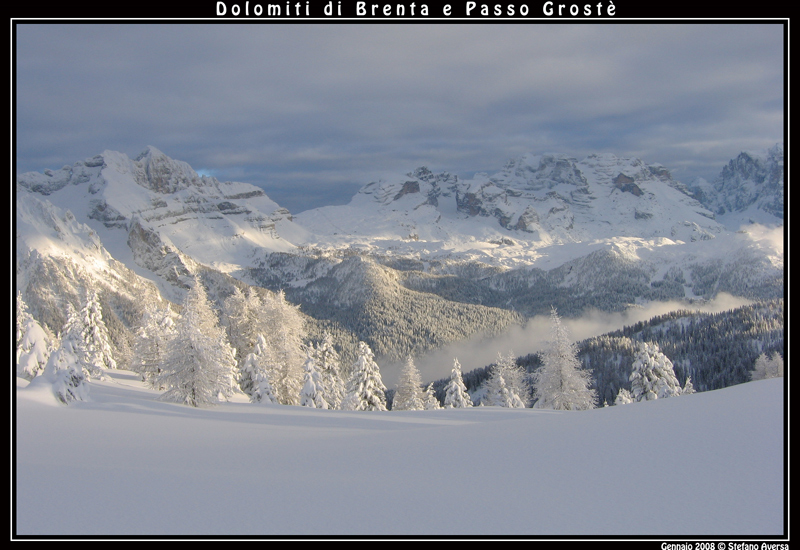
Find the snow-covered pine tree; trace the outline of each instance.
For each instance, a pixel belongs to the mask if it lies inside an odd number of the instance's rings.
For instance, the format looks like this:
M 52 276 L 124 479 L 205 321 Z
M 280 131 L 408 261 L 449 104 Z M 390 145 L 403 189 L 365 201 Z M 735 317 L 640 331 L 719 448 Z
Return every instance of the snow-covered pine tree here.
M 30 380 L 41 374 L 46 366 L 51 351 L 52 341 L 43 328 L 29 313 L 20 292 L 17 296 L 16 321 L 16 374 Z
M 784 377 L 784 368 L 783 359 L 777 353 L 773 353 L 769 358 L 764 352 L 757 357 L 755 362 L 754 369 L 751 373 L 751 381 L 779 377 Z
M 614 402 L 614 405 L 620 405 L 634 402 L 630 392 L 625 388 L 620 388 Z
M 82 362 L 86 374 L 91 377 L 102 378 L 105 369 L 116 369 L 117 365 L 113 355 L 108 331 L 104 322 L 98 294 L 94 288 L 87 293 L 87 299 L 77 318 L 73 328 L 80 331 L 80 337 L 83 342 L 82 348 L 83 356 L 79 358 Z
M 18 349 L 24 333 L 25 328 L 29 320 L 33 319 L 33 318 L 28 311 L 27 305 L 24 300 L 20 291 L 18 291 L 16 296 L 15 311 L 15 347 Z
M 269 403 L 276 399 L 272 382 L 278 378 L 278 369 L 275 350 L 270 345 L 264 335 L 272 332 L 270 311 L 266 303 L 253 287 L 249 287 L 244 293 L 238 287 L 234 287 L 233 293 L 225 301 L 222 308 L 224 324 L 229 340 L 235 351 L 238 369 L 237 378 L 240 388 L 254 402 L 260 402 L 265 398 Z M 258 389 L 262 385 L 263 392 Z
M 167 388 L 161 399 L 199 407 L 219 403 L 220 396 L 229 397 L 235 390 L 235 352 L 228 342 L 224 331 L 218 324 L 217 318 L 211 307 L 204 289 L 200 281 L 196 281 L 185 296 L 182 314 L 177 324 L 175 336 L 171 341 L 158 383 Z
M 322 341 L 314 348 L 314 354 L 321 378 L 322 386 L 320 389 L 323 399 L 325 399 L 329 409 L 339 409 L 346 393 L 345 384 L 340 371 L 340 357 L 333 345 L 333 340 L 331 334 L 325 330 Z
M 142 380 L 147 382 L 156 389 L 163 389 L 154 385 L 161 372 L 161 367 L 165 360 L 169 342 L 174 335 L 175 325 L 168 305 L 159 309 L 155 302 L 146 302 L 142 319 L 142 323 L 136 333 L 136 339 L 134 343 L 134 357 L 131 363 L 132 369 L 142 375 Z
M 303 367 L 304 375 L 304 384 L 300 394 L 300 405 L 314 408 L 327 409 L 328 405 L 324 398 L 321 390 L 322 386 L 322 382 L 312 350 L 309 350 Z
M 513 391 L 507 385 L 503 376 L 503 370 L 495 366 L 493 373 L 489 381 L 490 382 L 487 394 L 487 405 L 504 407 L 509 408 L 525 408 L 525 405 L 521 398 Z
M 82 317 L 80 312 L 75 310 L 71 303 L 67 303 L 67 320 L 59 336 L 58 344 L 56 351 L 60 348 L 66 348 L 70 354 L 74 356 L 76 365 L 81 368 L 83 374 L 86 379 L 90 379 L 88 360 L 89 353 L 86 347 L 86 343 L 82 335 L 84 327 L 81 321 Z
M 385 394 L 386 388 L 381 379 L 379 367 L 374 359 L 374 355 L 371 349 L 365 342 L 360 341 L 357 358 L 351 369 L 351 377 L 348 384 L 347 395 L 341 408 L 348 410 L 361 411 L 387 411 Z
M 696 392 L 693 385 L 691 381 L 691 376 L 687 376 L 685 383 L 681 391 L 681 395 L 688 395 Z
M 420 372 L 415 365 L 412 357 L 408 356 L 399 377 L 398 384 L 394 397 L 392 405 L 392 410 L 424 410 L 425 406 Z
M 530 389 L 524 370 L 516 364 L 516 360 L 511 353 L 505 356 L 499 353 L 497 361 L 491 371 L 490 377 L 484 384 L 485 389 L 484 404 L 488 406 L 498 406 L 518 408 L 526 408 Z
M 268 377 L 265 375 L 259 375 L 251 394 L 251 402 L 265 404 L 279 404 L 279 403 Z
M 248 354 L 239 370 L 239 376 L 238 383 L 243 392 L 249 396 L 251 402 L 260 403 L 279 404 L 272 381 L 278 377 L 280 369 L 273 356 L 264 336 L 259 334 L 252 352 Z
M 585 410 L 594 408 L 597 400 L 596 391 L 591 388 L 591 372 L 587 369 L 582 369 L 577 354 L 577 347 L 572 341 L 566 327 L 562 324 L 555 308 L 551 308 L 551 338 L 542 356 L 542 365 L 534 375 L 534 386 L 535 408 L 563 410 Z
M 241 372 L 245 362 L 256 345 L 259 336 L 264 338 L 259 355 L 262 361 L 269 363 L 269 376 L 272 389 L 279 402 L 283 404 L 299 404 L 299 396 L 303 383 L 303 366 L 305 356 L 303 342 L 306 334 L 303 319 L 298 307 L 287 302 L 284 293 L 268 293 L 262 297 L 252 286 L 244 292 L 236 288 L 231 296 L 224 303 L 225 324 L 230 341 L 236 350 L 237 363 L 240 369 L 239 380 L 245 384 L 241 389 L 250 395 L 253 387 L 252 381 L 246 373 Z
M 432 382 L 425 388 L 424 395 L 424 410 L 437 410 L 443 408 L 440 403 L 436 396 L 434 387 Z
M 450 379 L 445 388 L 445 395 L 444 408 L 461 408 L 472 407 L 473 404 L 464 384 L 461 370 L 461 366 L 457 358 L 455 357 Z
M 244 393 L 250 397 L 251 402 L 259 402 L 261 398 L 256 398 L 255 396 L 260 380 L 269 380 L 273 367 L 269 359 L 269 349 L 263 335 L 259 334 L 251 352 L 247 354 L 238 370 L 238 383 L 239 387 Z M 270 392 L 273 392 L 272 387 L 270 382 L 269 387 Z
M 251 353 L 259 335 L 267 334 L 270 330 L 268 323 L 268 316 L 264 315 L 265 309 L 264 303 L 252 286 L 244 293 L 236 286 L 232 295 L 227 298 L 223 305 L 223 318 L 229 341 L 236 351 L 237 363 L 241 366 L 247 355 Z
M 642 342 L 638 344 L 630 378 L 632 399 L 636 402 L 664 398 L 681 395 L 681 387 L 674 373 L 672 362 L 661 352 L 657 344 L 648 342 Z
M 44 330 L 35 319 L 31 318 L 24 329 L 22 338 L 16 350 L 16 367 L 18 375 L 30 380 L 41 374 L 45 367 L 50 354 L 51 341 L 47 336 Z
M 79 313 L 69 304 L 67 322 L 58 346 L 50 355 L 42 376 L 52 384 L 53 391 L 56 398 L 64 404 L 68 404 L 76 400 L 85 400 L 88 395 L 88 377 L 84 371 L 85 343 L 81 337 Z
M 278 368 L 275 376 L 270 380 L 277 398 L 281 404 L 295 405 L 299 404 L 300 391 L 303 384 L 303 372 L 302 368 L 305 357 L 303 341 L 307 337 L 303 318 L 298 307 L 287 302 L 283 291 L 269 296 L 265 304 L 265 313 L 270 331 L 264 334 L 271 356 Z
M 57 399 L 66 405 L 77 400 L 86 400 L 89 392 L 88 380 L 79 364 L 77 357 L 70 351 L 69 347 L 63 347 L 58 349 L 51 354 L 43 375 L 46 379 L 52 382 L 53 392 Z

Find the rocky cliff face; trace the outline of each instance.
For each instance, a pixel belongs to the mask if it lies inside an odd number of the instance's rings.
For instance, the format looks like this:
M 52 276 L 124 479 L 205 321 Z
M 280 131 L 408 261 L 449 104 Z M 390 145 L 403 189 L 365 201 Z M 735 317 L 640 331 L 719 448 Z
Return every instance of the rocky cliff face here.
M 780 219 L 784 218 L 784 150 L 779 144 L 760 154 L 743 152 L 725 166 L 714 183 L 709 203 L 716 213 L 721 215 L 730 212 L 740 212 L 753 207 L 768 213 Z

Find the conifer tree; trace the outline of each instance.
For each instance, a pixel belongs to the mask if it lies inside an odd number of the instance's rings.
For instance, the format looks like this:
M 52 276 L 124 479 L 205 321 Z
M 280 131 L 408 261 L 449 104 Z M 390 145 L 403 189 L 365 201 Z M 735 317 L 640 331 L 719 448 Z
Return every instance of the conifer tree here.
M 16 316 L 15 327 L 16 330 L 15 335 L 15 347 L 18 349 L 24 334 L 25 328 L 29 321 L 33 318 L 28 311 L 27 305 L 24 300 L 20 291 L 18 291 L 16 296 L 15 311 Z
M 492 406 L 497 406 L 509 408 L 525 408 L 525 404 L 516 392 L 509 388 L 504 378 L 502 369 L 495 366 L 487 388 L 487 405 Z
M 247 374 L 242 372 L 245 367 L 245 362 L 254 350 L 259 338 L 263 338 L 259 354 L 261 362 L 269 364 L 269 384 L 279 403 L 297 405 L 300 401 L 300 391 L 303 385 L 303 367 L 305 356 L 303 341 L 306 335 L 304 321 L 298 307 L 287 302 L 283 291 L 276 293 L 267 293 L 262 296 L 251 286 L 244 292 L 235 287 L 233 294 L 226 299 L 223 309 L 225 316 L 227 333 L 236 351 L 237 363 L 240 371 L 238 379 L 245 385 L 240 388 L 250 395 L 253 388 L 252 381 Z
M 536 400 L 535 407 L 560 410 L 584 410 L 594 408 L 597 400 L 596 391 L 591 388 L 591 372 L 587 369 L 582 369 L 577 354 L 577 350 L 555 309 L 551 307 L 551 338 L 542 357 L 542 365 L 534 375 L 534 396 Z
M 134 358 L 132 362 L 132 368 L 141 375 L 143 380 L 154 386 L 160 374 L 162 365 L 166 357 L 169 342 L 174 335 L 175 326 L 168 304 L 160 310 L 154 302 L 148 302 L 145 306 L 145 310 L 143 315 L 142 324 L 137 331 L 134 346 Z
M 273 389 L 268 376 L 261 374 L 257 378 L 251 394 L 251 402 L 265 404 L 279 404 L 278 400 Z
M 89 370 L 90 366 L 88 358 L 89 354 L 86 343 L 83 337 L 83 332 L 84 326 L 81 320 L 82 316 L 80 312 L 75 309 L 69 302 L 67 305 L 67 320 L 60 334 L 60 338 L 57 349 L 61 348 L 66 349 L 69 355 L 74 356 L 74 363 L 80 368 L 86 380 L 90 378 L 90 374 Z M 63 365 L 65 360 L 59 359 Z M 69 362 L 73 362 L 71 358 Z
M 424 406 L 425 410 L 437 410 L 443 408 L 440 403 L 436 396 L 434 387 L 432 381 L 426 388 L 424 392 Z
M 755 364 L 754 369 L 751 373 L 751 381 L 784 376 L 784 372 L 783 359 L 777 353 L 773 353 L 769 358 L 764 352 L 757 357 Z
M 321 379 L 321 386 L 320 390 L 323 398 L 326 402 L 329 409 L 339 409 L 346 393 L 345 384 L 340 371 L 340 358 L 333 345 L 333 340 L 331 334 L 325 330 L 322 341 L 314 348 L 314 354 L 316 365 L 319 370 Z
M 348 384 L 347 396 L 342 408 L 347 410 L 362 411 L 386 411 L 386 398 L 385 394 L 386 388 L 382 382 L 378 365 L 375 361 L 373 353 L 369 346 L 363 341 L 359 343 L 358 356 L 351 370 L 351 377 Z
M 311 350 L 309 350 L 303 369 L 304 373 L 304 383 L 300 397 L 300 405 L 315 408 L 327 409 L 328 405 L 323 397 L 322 390 L 322 382 L 320 374 L 317 369 L 316 362 Z
M 163 400 L 181 403 L 196 407 L 211 405 L 219 402 L 221 396 L 227 399 L 235 390 L 235 352 L 228 342 L 224 331 L 219 325 L 215 314 L 211 308 L 205 291 L 200 281 L 196 281 L 185 297 L 181 318 L 177 323 L 175 336 L 171 341 L 161 375 L 157 381 L 168 389 L 161 395 Z
M 279 369 L 272 358 L 270 349 L 263 334 L 259 334 L 252 350 L 245 358 L 238 372 L 238 385 L 243 392 L 250 397 L 250 401 L 256 403 L 278 403 L 271 380 L 276 377 Z
M 51 350 L 52 342 L 43 328 L 29 313 L 20 292 L 17 296 L 16 319 L 16 374 L 30 380 L 41 374 L 46 366 Z
M 408 356 L 402 370 L 401 371 L 397 389 L 394 395 L 392 406 L 392 410 L 424 410 L 425 406 L 420 372 L 415 365 L 411 356 Z
M 65 404 L 78 400 L 86 400 L 89 392 L 88 377 L 84 369 L 85 343 L 81 337 L 79 313 L 69 304 L 67 322 L 58 346 L 49 357 L 42 376 L 52 384 L 54 394 L 58 400 Z
M 620 405 L 634 402 L 630 392 L 625 388 L 620 388 L 613 405 Z
M 637 402 L 645 400 L 651 400 L 681 395 L 681 387 L 674 373 L 673 364 L 660 350 L 656 343 L 643 342 L 638 344 L 630 378 L 632 399 Z
M 267 334 L 271 330 L 268 324 L 269 318 L 265 313 L 266 306 L 261 298 L 251 286 L 246 292 L 242 292 L 238 287 L 234 287 L 232 295 L 227 298 L 223 305 L 224 322 L 229 341 L 236 351 L 237 363 L 241 366 L 248 354 L 252 352 L 259 335 Z
M 250 397 L 250 401 L 254 403 L 275 404 L 279 403 L 270 380 L 275 377 L 278 369 L 270 356 L 270 351 L 263 335 L 258 335 L 253 351 L 246 358 L 243 366 L 239 371 L 239 387 Z
M 93 289 L 88 292 L 87 299 L 84 306 L 80 311 L 75 323 L 71 328 L 80 331 L 80 337 L 83 343 L 81 360 L 86 374 L 90 376 L 102 378 L 105 369 L 116 369 L 117 365 L 113 355 L 108 332 L 104 321 L 97 291 Z
M 78 364 L 76 356 L 68 346 L 57 349 L 51 354 L 43 375 L 52 383 L 54 393 L 58 400 L 65 404 L 80 400 L 86 400 L 89 392 L 88 380 L 83 370 Z
M 445 395 L 444 408 L 461 408 L 472 407 L 473 404 L 464 384 L 461 370 L 461 366 L 457 358 L 455 357 L 450 379 L 445 388 Z
M 264 311 L 269 329 L 265 336 L 272 360 L 276 366 L 275 376 L 271 380 L 275 394 L 281 404 L 298 405 L 300 393 L 303 382 L 303 365 L 305 355 L 303 341 L 306 335 L 304 321 L 298 307 L 287 302 L 282 291 L 269 297 Z
M 517 365 L 513 354 L 503 355 L 499 353 L 497 361 L 491 371 L 490 377 L 484 384 L 486 391 L 483 400 L 487 406 L 499 406 L 519 408 L 526 408 L 530 389 L 524 370 Z

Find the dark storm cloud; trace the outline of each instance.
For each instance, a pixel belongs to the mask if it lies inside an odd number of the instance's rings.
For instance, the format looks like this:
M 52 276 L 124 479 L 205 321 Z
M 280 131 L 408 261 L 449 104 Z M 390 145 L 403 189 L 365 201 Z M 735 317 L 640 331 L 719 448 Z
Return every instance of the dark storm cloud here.
M 783 138 L 783 28 L 779 25 L 723 24 L 559 25 L 531 24 L 475 25 L 431 24 L 369 25 L 21 24 L 16 27 L 17 171 L 57 168 L 111 148 L 134 156 L 149 144 L 220 178 L 247 181 L 264 187 L 274 199 L 294 211 L 323 204 L 346 202 L 359 186 L 387 171 L 407 172 L 420 165 L 461 174 L 499 169 L 508 158 L 528 152 L 565 152 L 579 158 L 592 152 L 609 152 L 664 164 L 681 180 L 697 175 L 712 179 L 728 160 L 743 150 L 766 148 Z

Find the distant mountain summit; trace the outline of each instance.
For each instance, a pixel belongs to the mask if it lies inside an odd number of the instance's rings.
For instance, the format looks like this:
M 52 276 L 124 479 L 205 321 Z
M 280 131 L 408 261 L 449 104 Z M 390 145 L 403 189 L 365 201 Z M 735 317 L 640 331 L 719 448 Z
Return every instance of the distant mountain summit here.
M 29 190 L 45 195 L 49 195 L 71 185 L 76 186 L 85 183 L 92 183 L 90 193 L 97 194 L 107 182 L 107 177 L 114 172 L 121 174 L 129 174 L 131 181 L 145 188 L 161 193 L 172 193 L 191 186 L 200 188 L 206 185 L 206 181 L 197 174 L 187 163 L 171 159 L 154 147 L 148 146 L 139 156 L 132 160 L 122 153 L 107 151 L 86 160 L 77 162 L 72 166 L 67 165 L 59 170 L 46 170 L 42 173 L 30 172 L 22 174 L 18 179 L 18 183 Z
M 361 242 L 373 236 L 384 241 L 397 240 L 399 249 L 410 249 L 408 241 L 425 241 L 429 252 L 436 248 L 454 251 L 463 248 L 466 242 L 505 243 L 525 243 L 527 251 L 555 244 L 624 237 L 663 238 L 685 242 L 710 239 L 723 230 L 712 212 L 700 203 L 684 185 L 674 179 L 664 166 L 611 155 L 592 155 L 581 161 L 562 154 L 524 155 L 509 162 L 496 175 L 476 174 L 472 179 L 462 179 L 448 173 L 435 174 L 426 167 L 365 185 L 348 205 L 321 208 L 301 213 L 296 220 L 315 235 L 316 241 Z
M 734 228 L 739 224 L 751 222 L 770 223 L 782 223 L 785 209 L 784 164 L 784 149 L 780 143 L 763 152 L 742 152 L 725 166 L 712 184 L 702 179 L 694 185 L 698 198 L 722 221 Z
M 580 161 L 565 155 L 548 154 L 544 155 L 527 155 L 509 162 L 501 172 L 482 180 L 477 178 L 461 194 L 473 211 L 479 202 L 478 212 L 482 215 L 493 215 L 505 228 L 550 235 L 558 240 L 581 241 L 590 238 L 619 236 L 660 237 L 687 240 L 710 238 L 720 229 L 710 212 L 690 196 L 685 187 L 673 179 L 669 171 L 660 164 L 649 165 L 638 159 L 617 157 L 610 154 L 592 155 Z
M 257 250 L 263 252 L 292 250 L 295 246 L 279 236 L 276 224 L 291 224 L 291 214 L 268 197 L 262 189 L 247 183 L 222 182 L 212 177 L 198 175 L 187 163 L 172 159 L 154 147 L 147 147 L 135 160 L 119 152 L 109 151 L 58 170 L 47 170 L 43 173 L 28 172 L 19 176 L 17 182 L 21 188 L 46 197 L 51 202 L 70 211 L 81 221 L 93 225 L 115 257 L 126 257 L 132 254 L 139 265 L 157 272 L 162 271 L 164 257 L 176 250 L 193 258 L 200 263 L 225 269 L 225 265 L 239 266 Z M 119 232 L 128 233 L 125 238 L 119 239 Z

